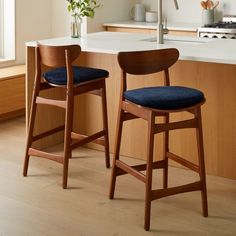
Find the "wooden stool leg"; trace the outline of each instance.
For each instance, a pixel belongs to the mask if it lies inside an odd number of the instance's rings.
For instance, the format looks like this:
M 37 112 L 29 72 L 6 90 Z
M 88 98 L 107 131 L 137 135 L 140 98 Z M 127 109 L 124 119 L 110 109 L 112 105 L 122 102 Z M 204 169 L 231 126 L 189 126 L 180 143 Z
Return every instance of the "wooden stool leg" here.
M 105 146 L 105 157 L 106 167 L 109 168 L 110 168 L 110 161 L 109 148 L 109 144 L 108 127 L 107 110 L 106 93 L 106 89 L 105 80 L 104 82 L 104 87 L 102 89 L 102 104 L 103 120 L 103 129 L 104 129 L 106 134 L 104 136 Z
M 208 215 L 208 206 L 207 199 L 206 180 L 205 172 L 204 153 L 203 138 L 202 127 L 201 112 L 201 108 L 199 107 L 198 106 L 197 111 L 198 127 L 196 130 L 197 141 L 198 151 L 199 169 L 200 181 L 201 179 L 202 187 L 201 193 L 202 199 L 202 204 L 203 214 L 206 218 Z
M 165 190 L 168 186 L 168 162 L 167 153 L 169 150 L 169 131 L 165 131 L 167 132 L 164 132 L 164 138 L 163 136 L 164 141 L 163 146 L 164 152 L 165 168 L 163 170 L 163 187 Z M 169 123 L 169 113 L 165 118 L 164 116 L 164 121 L 165 123 Z
M 32 140 L 33 136 L 34 124 L 36 115 L 36 111 L 37 105 L 35 102 L 32 104 L 30 117 L 29 122 L 28 133 L 26 146 L 25 155 L 24 165 L 23 172 L 23 176 L 27 176 L 28 171 L 29 159 L 30 157 L 28 153 L 29 151 L 29 149 L 32 145 Z
M 71 135 L 73 123 L 73 116 L 74 102 L 74 98 L 72 92 L 68 92 L 67 98 L 67 102 L 65 114 L 65 125 L 64 144 L 64 150 L 63 169 L 63 179 L 62 186 L 65 190 L 67 188 L 68 172 L 68 168 L 69 160 L 71 157 L 72 152 L 71 145 Z
M 37 78 L 35 82 L 32 98 L 30 114 L 29 122 L 28 127 L 28 132 L 26 145 L 25 156 L 23 171 L 23 176 L 27 176 L 29 161 L 30 155 L 29 157 L 28 151 L 29 153 L 29 148 L 32 146 L 33 138 L 34 125 L 35 121 L 37 106 L 36 99 L 39 94 L 40 86 L 40 78 Z
M 115 189 L 116 179 L 117 173 L 116 160 L 119 160 L 120 151 L 121 139 L 123 124 L 123 115 L 124 111 L 123 110 L 119 110 L 119 112 L 117 124 L 116 138 L 115 143 L 115 149 L 113 162 L 111 178 L 111 182 L 110 189 L 109 198 L 112 199 L 114 198 L 114 193 Z
M 148 121 L 148 131 L 147 150 L 147 158 L 146 177 L 146 183 L 145 206 L 145 216 L 144 229 L 148 231 L 150 228 L 150 224 L 151 204 L 151 197 L 152 185 L 152 181 L 153 161 L 153 155 L 154 135 L 154 131 L 155 117 L 151 111 L 150 116 L 150 117 Z

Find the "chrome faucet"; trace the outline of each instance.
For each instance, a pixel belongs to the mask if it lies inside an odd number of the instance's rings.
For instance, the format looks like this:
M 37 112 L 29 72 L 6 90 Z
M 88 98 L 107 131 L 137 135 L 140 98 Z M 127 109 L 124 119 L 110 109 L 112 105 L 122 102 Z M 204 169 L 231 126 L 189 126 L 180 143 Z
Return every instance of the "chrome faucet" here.
M 163 38 L 164 33 L 163 24 L 162 7 L 162 0 L 158 0 L 158 7 L 157 11 L 158 13 L 158 17 L 157 34 L 157 43 L 159 44 L 163 44 L 164 42 L 164 36 Z M 177 0 L 174 0 L 174 2 L 176 10 L 178 10 L 179 9 Z

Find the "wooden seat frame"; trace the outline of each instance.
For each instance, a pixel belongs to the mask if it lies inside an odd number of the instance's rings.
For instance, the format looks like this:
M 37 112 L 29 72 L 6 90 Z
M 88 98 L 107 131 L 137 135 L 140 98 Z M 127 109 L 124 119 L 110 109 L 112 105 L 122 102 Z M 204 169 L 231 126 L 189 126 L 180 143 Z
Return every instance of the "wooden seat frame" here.
M 203 140 L 201 114 L 201 106 L 205 101 L 188 108 L 173 110 L 163 110 L 153 109 L 135 104 L 129 101 L 124 99 L 124 93 L 127 89 L 127 74 L 140 75 L 144 75 L 164 71 L 164 85 L 170 86 L 169 75 L 169 67 L 173 65 L 178 59 L 179 53 L 177 49 L 164 49 L 158 50 L 132 52 L 120 52 L 118 55 L 118 61 L 123 72 L 121 87 L 121 91 L 118 118 L 113 165 L 112 170 L 110 192 L 109 197 L 113 200 L 116 181 L 116 177 L 129 173 L 145 184 L 145 211 L 144 230 L 150 230 L 151 201 L 164 197 L 180 193 L 201 190 L 203 215 L 206 217 L 208 216 L 208 210 L 206 184 L 205 172 Z M 120 150 L 123 122 L 137 118 L 141 118 L 147 121 L 148 127 L 147 157 L 146 164 L 131 166 L 120 160 Z M 195 128 L 197 141 L 198 155 L 198 165 L 195 164 L 169 151 L 169 130 L 184 129 L 186 128 Z M 200 177 L 199 181 L 192 183 L 174 187 L 168 188 L 168 158 L 198 173 Z M 153 162 L 154 134 L 164 132 L 164 155 L 163 160 Z M 152 183 L 153 169 L 163 169 L 163 189 L 152 189 Z M 185 111 L 192 113 L 195 118 L 174 122 L 170 122 L 169 113 L 182 112 Z M 163 117 L 165 123 L 156 123 L 155 117 Z M 142 171 L 147 170 L 145 175 Z
M 74 85 L 72 65 L 73 61 L 78 58 L 81 52 L 81 49 L 79 45 L 58 46 L 53 46 L 39 45 L 35 50 L 36 69 L 34 87 L 33 91 L 30 115 L 26 148 L 23 175 L 27 176 L 29 161 L 30 156 L 35 156 L 52 160 L 57 162 L 63 164 L 63 175 L 62 184 L 63 188 L 67 188 L 68 170 L 69 159 L 72 157 L 72 150 L 87 143 L 92 142 L 105 146 L 105 157 L 106 167 L 110 168 L 109 151 L 108 128 L 107 114 L 106 95 L 105 77 Z M 83 135 L 73 132 L 73 120 L 74 100 L 74 96 L 88 92 L 95 95 L 101 96 L 102 103 L 103 125 L 103 129 L 95 134 L 89 136 Z M 36 115 L 37 106 L 42 104 L 45 105 L 50 105 L 65 109 L 65 124 L 34 136 L 34 126 Z M 49 153 L 32 147 L 33 142 L 35 141 L 64 130 L 64 151 L 63 155 Z M 42 66 L 53 67 L 51 68 L 66 67 L 67 75 L 67 85 L 60 85 L 49 83 L 45 80 L 43 80 L 41 75 L 42 73 L 41 68 Z M 51 89 L 54 88 L 62 88 L 66 93 L 66 100 L 58 100 L 42 97 L 39 95 L 40 91 L 47 89 Z

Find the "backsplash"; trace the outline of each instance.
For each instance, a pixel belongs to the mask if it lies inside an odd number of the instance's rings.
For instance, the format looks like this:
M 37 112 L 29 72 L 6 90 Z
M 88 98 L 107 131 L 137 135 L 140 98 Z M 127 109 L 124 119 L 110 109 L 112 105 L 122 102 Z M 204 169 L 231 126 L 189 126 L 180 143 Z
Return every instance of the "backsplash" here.
M 183 22 L 196 23 L 201 22 L 201 20 L 202 8 L 200 4 L 201 0 L 178 0 L 179 8 L 179 10 L 175 10 L 174 4 L 174 0 L 163 0 L 163 12 L 166 17 L 167 15 L 167 20 L 171 22 Z M 236 0 L 219 0 L 220 4 L 215 11 L 215 21 L 221 20 L 222 16 L 222 15 L 229 14 L 235 14 L 236 16 Z M 154 12 L 157 8 L 157 0 L 137 0 L 133 2 L 136 3 L 141 3 L 145 4 L 145 5 L 148 10 L 153 10 Z M 213 0 L 214 3 L 217 0 Z

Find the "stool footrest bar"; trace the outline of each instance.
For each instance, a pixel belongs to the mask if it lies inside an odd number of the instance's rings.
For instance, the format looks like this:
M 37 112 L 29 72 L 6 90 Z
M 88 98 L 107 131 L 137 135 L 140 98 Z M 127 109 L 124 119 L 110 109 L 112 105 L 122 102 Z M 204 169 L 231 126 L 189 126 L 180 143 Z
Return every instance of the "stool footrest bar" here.
M 74 139 L 78 140 L 78 141 L 72 144 L 71 147 L 73 149 L 80 146 L 84 145 L 90 142 L 94 142 L 95 143 L 103 146 L 105 145 L 104 140 L 104 138 L 100 138 L 105 135 L 106 135 L 106 131 L 104 130 L 101 131 L 89 136 L 84 135 L 72 132 L 71 134 L 71 138 Z
M 157 161 L 153 162 L 153 166 L 152 166 L 153 168 L 151 169 L 161 169 L 165 168 L 166 164 L 167 163 L 163 160 L 159 160 L 161 161 Z M 128 166 L 131 168 L 137 171 L 146 171 L 146 164 L 139 164 L 141 165 Z M 129 173 L 130 172 L 127 172 L 122 169 L 118 169 L 117 172 L 117 176 L 122 175 Z M 123 162 L 119 160 L 119 162 L 123 163 L 125 162 Z M 116 165 L 119 167 L 118 165 L 120 164 Z M 121 166 L 120 168 L 122 168 Z
M 168 158 L 188 168 L 198 173 L 199 173 L 199 166 L 198 166 L 195 164 L 186 160 L 179 156 L 170 152 L 167 152 L 166 154 Z
M 151 193 L 151 200 L 159 199 L 160 198 L 177 194 L 181 193 L 194 191 L 198 191 L 202 189 L 202 183 L 201 181 L 197 181 L 197 182 L 192 183 L 175 187 L 167 188 L 168 189 L 152 190 Z
M 34 142 L 35 141 L 45 137 L 56 133 L 62 131 L 64 131 L 65 127 L 64 125 L 60 126 L 59 126 L 53 129 L 47 131 L 40 134 L 36 135 L 32 138 Z
M 174 122 L 166 124 L 165 123 L 163 124 L 155 124 L 155 133 L 159 133 L 170 130 L 173 130 L 187 128 L 196 128 L 197 126 L 197 120 L 196 118 L 192 118 L 194 119 L 180 121 L 176 122 Z
M 47 159 L 61 163 L 63 163 L 63 156 L 56 154 L 49 153 L 39 150 L 33 148 L 29 148 L 28 155 L 33 156 L 35 156 Z
M 116 166 L 118 167 L 127 173 L 128 173 L 145 183 L 146 181 L 146 176 L 142 173 L 137 170 L 132 166 L 130 166 L 123 162 L 119 160 L 116 160 Z M 139 169 L 143 170 L 143 165 L 141 165 L 136 168 Z
M 41 97 L 37 97 L 36 102 L 38 104 L 42 104 L 55 106 L 60 108 L 64 108 L 65 110 L 66 106 L 66 101 L 62 100 L 58 100 L 45 98 Z

